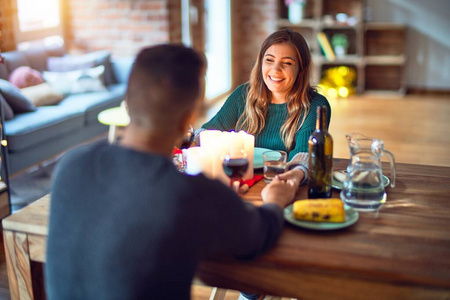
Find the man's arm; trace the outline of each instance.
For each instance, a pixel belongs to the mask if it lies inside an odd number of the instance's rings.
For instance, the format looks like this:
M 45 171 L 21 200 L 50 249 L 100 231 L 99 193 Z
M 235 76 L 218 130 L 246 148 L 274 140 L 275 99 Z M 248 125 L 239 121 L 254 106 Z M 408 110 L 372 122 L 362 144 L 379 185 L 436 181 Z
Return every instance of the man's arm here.
M 227 252 L 238 258 L 245 259 L 251 259 L 265 252 L 273 246 L 281 233 L 284 223 L 283 208 L 292 202 L 296 191 L 296 187 L 292 181 L 283 181 L 278 179 L 274 179 L 271 184 L 267 185 L 263 190 L 261 194 L 265 205 L 257 207 L 252 204 L 244 202 L 233 192 L 229 190 L 232 194 L 224 195 L 229 198 L 219 204 L 224 207 L 218 208 L 220 212 L 217 218 L 220 233 L 219 237 L 223 246 Z

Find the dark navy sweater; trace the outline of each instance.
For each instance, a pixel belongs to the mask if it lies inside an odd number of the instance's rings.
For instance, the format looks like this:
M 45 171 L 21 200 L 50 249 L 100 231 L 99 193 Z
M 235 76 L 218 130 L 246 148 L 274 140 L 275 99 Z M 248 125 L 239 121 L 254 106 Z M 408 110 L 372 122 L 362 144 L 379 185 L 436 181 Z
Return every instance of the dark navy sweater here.
M 191 282 L 201 260 L 211 255 L 225 254 L 244 259 L 254 258 L 271 247 L 281 232 L 283 224 L 282 210 L 274 204 L 268 204 L 258 207 L 246 203 L 227 187 L 218 181 L 210 180 L 203 176 L 189 176 L 178 172 L 168 158 L 101 142 L 81 147 L 70 152 L 63 157 L 56 168 L 52 184 L 49 232 L 47 248 L 47 261 L 45 266 L 46 288 L 49 299 L 106 299 L 189 299 Z

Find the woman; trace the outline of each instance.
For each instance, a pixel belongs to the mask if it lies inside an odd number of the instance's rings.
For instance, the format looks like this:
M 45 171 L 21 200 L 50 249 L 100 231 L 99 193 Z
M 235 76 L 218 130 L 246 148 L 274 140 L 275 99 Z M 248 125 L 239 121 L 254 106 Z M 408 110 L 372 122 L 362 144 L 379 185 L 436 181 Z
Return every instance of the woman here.
M 310 86 L 311 56 L 307 43 L 301 34 L 288 29 L 282 29 L 271 34 L 263 43 L 252 71 L 249 82 L 238 87 L 229 97 L 218 113 L 208 122 L 202 126 L 202 130 L 215 129 L 225 131 L 236 130 L 243 130 L 255 136 L 255 146 L 270 149 L 287 151 L 289 155 L 289 171 L 281 175 L 281 179 L 295 179 L 298 184 L 306 180 L 308 160 L 308 138 L 315 129 L 316 113 L 316 107 L 320 105 L 326 105 L 328 109 L 328 125 L 330 120 L 331 110 L 327 99 L 316 92 L 314 88 Z

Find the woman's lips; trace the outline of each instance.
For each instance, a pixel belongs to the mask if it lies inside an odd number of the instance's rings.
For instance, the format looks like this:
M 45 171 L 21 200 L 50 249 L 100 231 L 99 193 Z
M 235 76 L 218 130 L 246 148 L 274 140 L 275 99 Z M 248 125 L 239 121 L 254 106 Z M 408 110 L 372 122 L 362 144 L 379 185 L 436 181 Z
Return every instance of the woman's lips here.
M 284 80 L 284 78 L 277 77 L 273 77 L 269 75 L 270 76 L 268 76 L 271 81 L 278 83 Z

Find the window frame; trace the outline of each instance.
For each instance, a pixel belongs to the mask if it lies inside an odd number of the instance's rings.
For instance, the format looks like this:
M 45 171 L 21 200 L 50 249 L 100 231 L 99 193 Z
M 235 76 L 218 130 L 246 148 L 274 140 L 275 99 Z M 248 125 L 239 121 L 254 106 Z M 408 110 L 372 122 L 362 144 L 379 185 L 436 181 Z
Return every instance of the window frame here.
M 49 37 L 55 36 L 59 36 L 63 38 L 64 31 L 63 24 L 63 13 L 62 4 L 63 6 L 62 0 L 58 0 L 59 8 L 59 25 L 57 26 L 44 28 L 35 30 L 25 31 L 21 31 L 20 29 L 19 10 L 17 0 L 13 1 L 13 7 L 15 13 L 13 19 L 13 24 L 15 37 L 15 41 L 16 45 L 27 42 L 39 41 Z

